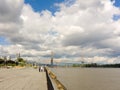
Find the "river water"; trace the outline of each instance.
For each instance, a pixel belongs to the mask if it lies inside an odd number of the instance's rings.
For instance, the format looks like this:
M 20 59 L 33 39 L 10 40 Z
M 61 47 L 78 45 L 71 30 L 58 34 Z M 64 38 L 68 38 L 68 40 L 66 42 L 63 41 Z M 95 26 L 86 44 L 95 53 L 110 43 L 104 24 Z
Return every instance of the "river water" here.
M 64 84 L 67 89 L 68 90 L 120 90 L 120 68 L 51 68 L 52 71 L 56 74 L 58 79 Z

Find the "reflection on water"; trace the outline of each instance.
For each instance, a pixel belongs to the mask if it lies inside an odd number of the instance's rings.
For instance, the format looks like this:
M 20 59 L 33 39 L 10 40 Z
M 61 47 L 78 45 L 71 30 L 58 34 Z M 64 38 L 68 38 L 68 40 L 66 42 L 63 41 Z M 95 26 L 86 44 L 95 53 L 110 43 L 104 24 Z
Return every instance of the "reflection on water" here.
M 51 70 L 55 73 L 60 81 L 66 86 L 68 90 L 120 90 L 120 69 L 118 68 L 52 68 Z

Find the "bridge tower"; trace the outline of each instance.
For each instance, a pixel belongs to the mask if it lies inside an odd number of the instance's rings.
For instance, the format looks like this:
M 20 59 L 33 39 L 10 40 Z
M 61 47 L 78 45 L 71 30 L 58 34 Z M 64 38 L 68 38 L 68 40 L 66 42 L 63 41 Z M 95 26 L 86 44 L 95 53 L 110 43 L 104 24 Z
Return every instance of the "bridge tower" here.
M 51 50 L 51 66 L 53 66 L 53 52 Z

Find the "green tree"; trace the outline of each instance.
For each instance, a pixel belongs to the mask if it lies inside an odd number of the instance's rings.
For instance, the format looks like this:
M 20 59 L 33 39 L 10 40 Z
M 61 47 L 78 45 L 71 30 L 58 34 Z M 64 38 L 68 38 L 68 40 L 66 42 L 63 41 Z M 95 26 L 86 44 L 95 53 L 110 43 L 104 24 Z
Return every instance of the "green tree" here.
M 17 61 L 20 62 L 24 62 L 26 61 L 22 58 L 18 58 Z
M 27 65 L 26 64 L 26 61 L 22 58 L 17 58 L 18 65 L 23 66 Z

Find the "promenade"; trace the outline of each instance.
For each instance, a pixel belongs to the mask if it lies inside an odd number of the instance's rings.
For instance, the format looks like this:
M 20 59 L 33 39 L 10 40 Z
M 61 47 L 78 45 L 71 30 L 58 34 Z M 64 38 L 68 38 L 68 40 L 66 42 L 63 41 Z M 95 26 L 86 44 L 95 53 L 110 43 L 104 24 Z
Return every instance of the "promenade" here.
M 29 68 L 17 69 L 1 69 L 0 67 L 0 90 L 48 90 L 47 88 L 47 84 L 46 73 L 44 72 L 39 72 L 38 69 Z

